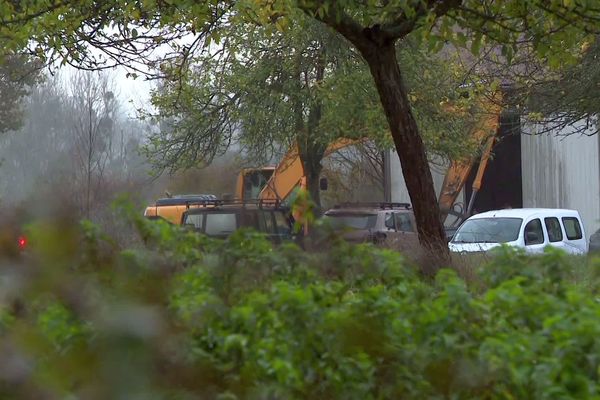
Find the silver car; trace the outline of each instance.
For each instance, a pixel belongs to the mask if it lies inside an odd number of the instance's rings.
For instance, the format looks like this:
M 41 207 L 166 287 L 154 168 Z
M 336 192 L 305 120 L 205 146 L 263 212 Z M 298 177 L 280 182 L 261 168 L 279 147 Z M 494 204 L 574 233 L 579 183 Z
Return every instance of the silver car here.
M 409 204 L 405 203 L 342 203 L 324 213 L 323 219 L 325 223 L 346 240 L 353 243 L 372 242 L 378 244 L 384 244 L 400 240 L 407 241 L 416 241 L 416 226 L 413 212 Z

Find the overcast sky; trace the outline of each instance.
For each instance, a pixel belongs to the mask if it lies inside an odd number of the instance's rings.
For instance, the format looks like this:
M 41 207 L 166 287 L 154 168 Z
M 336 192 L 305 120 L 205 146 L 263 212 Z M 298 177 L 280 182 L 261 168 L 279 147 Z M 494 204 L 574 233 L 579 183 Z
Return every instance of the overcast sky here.
M 118 90 L 118 95 L 121 100 L 124 109 L 128 110 L 128 113 L 134 113 L 136 109 L 149 107 L 149 94 L 154 82 L 145 80 L 144 77 L 140 76 L 136 79 L 128 78 L 126 76 L 126 72 L 123 68 L 119 68 L 113 72 L 113 74 Z

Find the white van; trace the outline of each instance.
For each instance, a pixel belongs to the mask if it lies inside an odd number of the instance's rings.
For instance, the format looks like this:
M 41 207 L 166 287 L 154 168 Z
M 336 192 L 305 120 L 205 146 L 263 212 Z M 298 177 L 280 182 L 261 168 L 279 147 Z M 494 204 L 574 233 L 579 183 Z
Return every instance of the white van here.
M 560 209 L 525 208 L 521 209 L 507 209 L 484 212 L 470 217 L 458 229 L 449 244 L 450 252 L 469 253 L 487 251 L 502 244 L 522 248 L 528 253 L 541 253 L 546 246 L 553 246 L 572 254 L 586 254 L 588 250 L 587 240 L 579 212 L 574 210 Z

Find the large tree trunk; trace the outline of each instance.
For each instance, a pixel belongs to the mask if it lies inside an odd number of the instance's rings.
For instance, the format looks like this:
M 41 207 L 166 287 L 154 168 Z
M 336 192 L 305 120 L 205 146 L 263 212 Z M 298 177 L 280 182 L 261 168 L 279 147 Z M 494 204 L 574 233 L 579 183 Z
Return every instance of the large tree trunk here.
M 303 165 L 306 181 L 307 190 L 316 206 L 319 212 L 321 208 L 320 189 L 319 181 L 322 168 L 321 160 L 322 160 L 324 151 L 320 148 L 316 149 L 309 147 L 309 150 L 304 151 L 300 150 L 300 159 Z
M 307 189 L 311 197 L 317 208 L 316 211 L 320 213 L 321 207 L 319 181 L 322 166 L 321 162 L 324 156 L 327 145 L 323 144 L 318 131 L 322 116 L 322 101 L 318 96 L 309 107 L 308 119 L 304 125 L 303 112 L 300 107 L 297 115 L 298 119 L 302 119 L 303 135 L 299 136 L 298 142 L 299 156 L 303 166 Z M 323 81 L 325 73 L 326 61 L 326 50 L 321 42 L 319 46 L 320 51 L 314 65 L 315 81 L 318 85 Z
M 371 42 L 371 46 L 360 49 L 369 66 L 376 85 L 400 160 L 403 174 L 412 204 L 417 224 L 419 240 L 421 244 L 430 250 L 441 251 L 443 256 L 448 255 L 448 250 L 443 226 L 441 222 L 439 208 L 424 144 L 421 137 L 409 103 L 401 72 L 396 57 L 396 52 L 394 42 L 380 43 Z

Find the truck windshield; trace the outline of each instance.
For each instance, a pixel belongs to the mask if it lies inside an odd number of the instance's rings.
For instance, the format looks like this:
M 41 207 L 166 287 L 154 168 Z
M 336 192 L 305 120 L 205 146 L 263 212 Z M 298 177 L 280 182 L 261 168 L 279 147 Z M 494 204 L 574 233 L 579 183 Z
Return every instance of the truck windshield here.
M 361 229 L 370 229 L 375 227 L 377 219 L 377 214 L 342 214 L 336 213 L 334 214 L 328 214 L 324 216 L 324 220 L 334 229 L 342 229 L 346 228 Z
M 503 243 L 517 240 L 522 222 L 522 218 L 482 218 L 478 219 L 467 220 L 457 231 L 453 238 L 452 243 Z

